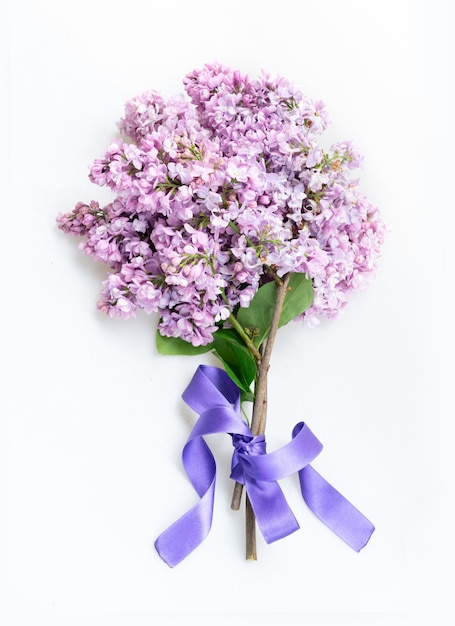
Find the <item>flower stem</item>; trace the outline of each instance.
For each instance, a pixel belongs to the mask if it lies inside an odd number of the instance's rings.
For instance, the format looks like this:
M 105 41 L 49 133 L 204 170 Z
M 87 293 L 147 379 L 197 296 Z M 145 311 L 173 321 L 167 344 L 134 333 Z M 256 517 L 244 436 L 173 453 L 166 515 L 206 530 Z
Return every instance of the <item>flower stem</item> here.
M 261 360 L 261 355 L 259 351 L 254 344 L 252 340 L 247 334 L 242 326 L 235 317 L 232 313 L 229 316 L 229 321 L 238 333 L 242 338 L 248 348 L 255 358 L 257 363 L 259 364 Z
M 256 529 L 255 518 L 253 510 L 249 499 L 247 494 L 246 499 L 246 522 L 245 526 L 246 538 L 246 559 L 257 561 L 256 536 Z
M 266 425 L 267 399 L 267 380 L 270 364 L 273 346 L 275 341 L 281 314 L 291 275 L 290 273 L 284 276 L 282 280 L 282 284 L 277 284 L 275 305 L 269 332 L 265 345 L 263 347 L 261 357 L 258 368 L 258 374 L 255 387 L 255 398 L 253 408 L 251 427 L 251 431 L 253 436 L 264 434 Z M 257 560 L 257 556 L 255 530 L 255 518 L 253 510 L 247 496 L 246 501 L 246 560 Z M 235 487 L 231 506 L 234 510 L 239 508 L 242 491 L 242 485 L 237 483 Z

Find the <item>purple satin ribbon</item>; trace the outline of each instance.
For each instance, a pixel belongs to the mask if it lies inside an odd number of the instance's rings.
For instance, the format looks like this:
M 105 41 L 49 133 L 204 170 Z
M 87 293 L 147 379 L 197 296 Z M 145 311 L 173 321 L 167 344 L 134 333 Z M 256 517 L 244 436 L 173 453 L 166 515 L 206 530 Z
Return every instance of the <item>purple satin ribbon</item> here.
M 321 451 L 323 446 L 303 421 L 294 426 L 291 442 L 273 452 L 267 454 L 264 435 L 253 437 L 249 428 L 240 415 L 240 390 L 224 370 L 215 367 L 200 365 L 182 396 L 184 401 L 200 415 L 183 449 L 182 458 L 185 470 L 200 499 L 198 503 L 159 536 L 155 543 L 159 555 L 170 567 L 174 567 L 190 554 L 208 535 L 212 523 L 216 474 L 215 459 L 202 436 L 215 433 L 227 433 L 231 435 L 234 447 L 231 478 L 245 485 L 259 527 L 267 543 L 275 542 L 300 528 L 289 506 L 277 481 L 298 472 L 303 499 L 314 514 L 353 549 L 359 551 L 365 546 L 374 530 L 373 524 L 309 465 Z

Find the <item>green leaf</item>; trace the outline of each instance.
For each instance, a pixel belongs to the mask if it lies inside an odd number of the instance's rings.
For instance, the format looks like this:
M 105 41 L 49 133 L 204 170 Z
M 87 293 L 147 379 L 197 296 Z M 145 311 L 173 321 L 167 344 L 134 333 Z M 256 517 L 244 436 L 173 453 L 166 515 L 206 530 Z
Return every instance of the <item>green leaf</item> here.
M 263 341 L 266 337 L 269 331 L 274 309 L 276 296 L 276 286 L 274 281 L 261 286 L 258 290 L 247 308 L 240 308 L 237 314 L 237 319 L 244 329 L 248 330 L 250 328 L 254 329 L 253 341 L 256 346 L 260 346 Z
M 213 349 L 213 343 L 202 346 L 194 346 L 190 343 L 178 338 L 163 336 L 157 329 L 156 336 L 156 346 L 159 353 L 165 355 L 185 355 L 192 356 L 206 353 Z
M 253 400 L 253 395 L 250 388 L 251 383 L 255 380 L 257 373 L 257 367 L 255 359 L 234 329 L 220 329 L 214 335 L 214 340 L 213 345 L 216 354 L 223 364 L 228 374 L 242 391 L 242 399 Z
M 222 362 L 225 369 L 228 374 L 240 389 L 242 402 L 254 400 L 254 395 L 250 388 L 251 383 L 256 378 L 257 368 L 254 358 L 237 333 L 232 329 L 219 329 L 214 335 L 214 341 L 210 344 L 203 346 L 195 346 L 179 338 L 168 337 L 161 335 L 157 330 L 156 337 L 156 345 L 159 353 L 165 355 L 187 355 L 191 356 L 203 354 L 213 350 Z
M 306 277 L 304 273 L 293 273 L 290 279 L 288 290 L 284 302 L 279 323 L 279 327 L 283 326 L 300 315 L 312 305 L 314 296 L 312 281 Z
M 254 393 L 250 390 L 247 391 L 240 389 L 240 397 L 241 403 L 248 402 L 254 403 L 255 396 Z
M 269 332 L 274 310 L 276 297 L 276 284 L 273 280 L 259 288 L 251 302 L 248 308 L 240 308 L 237 315 L 237 319 L 244 329 L 254 328 L 256 335 L 253 340 L 256 346 L 260 346 L 267 336 Z M 301 314 L 311 306 L 314 297 L 312 283 L 303 273 L 293 273 L 289 282 L 288 291 L 285 298 L 279 322 L 279 327 L 283 326 Z

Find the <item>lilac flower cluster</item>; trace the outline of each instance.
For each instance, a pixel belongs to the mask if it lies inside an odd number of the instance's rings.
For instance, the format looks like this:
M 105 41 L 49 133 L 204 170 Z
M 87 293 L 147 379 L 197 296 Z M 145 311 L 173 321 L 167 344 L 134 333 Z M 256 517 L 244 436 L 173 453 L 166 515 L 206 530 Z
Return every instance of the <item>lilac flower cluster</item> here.
M 312 324 L 322 317 L 332 318 L 345 305 L 348 293 L 363 286 L 374 273 L 385 230 L 377 210 L 361 193 L 351 174 L 359 165 L 362 159 L 351 142 L 339 142 L 326 151 L 317 141 L 329 122 L 323 103 L 312 101 L 288 80 L 263 74 L 255 80 L 215 63 L 189 73 L 184 80 L 186 95 L 166 99 L 152 90 L 129 101 L 119 125 L 121 135 L 89 169 L 92 182 L 112 189 L 116 198 L 106 206 L 78 203 L 72 212 L 59 215 L 57 221 L 62 231 L 84 237 L 79 248 L 111 267 L 98 307 L 112 316 L 130 317 L 138 309 L 159 313 L 159 330 L 164 336 L 179 337 L 197 346 L 209 344 L 220 323 L 234 315 L 238 307 L 247 307 L 260 285 L 274 277 L 290 272 L 305 273 L 313 282 L 314 303 L 302 316 Z

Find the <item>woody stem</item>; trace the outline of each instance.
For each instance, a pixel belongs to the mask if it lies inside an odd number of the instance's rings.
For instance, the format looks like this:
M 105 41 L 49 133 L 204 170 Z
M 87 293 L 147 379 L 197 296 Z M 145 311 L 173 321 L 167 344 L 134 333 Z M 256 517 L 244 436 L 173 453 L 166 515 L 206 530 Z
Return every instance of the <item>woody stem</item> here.
M 255 398 L 253 408 L 251 427 L 251 431 L 253 436 L 264 434 L 266 425 L 267 399 L 267 380 L 270 364 L 273 346 L 275 341 L 284 302 L 288 287 L 291 274 L 286 274 L 283 278 L 281 284 L 277 284 L 275 305 L 269 332 L 266 342 L 261 351 L 261 357 L 258 368 L 258 373 L 255 388 Z M 255 530 L 255 518 L 253 510 L 247 496 L 246 515 L 246 560 L 257 560 Z M 242 486 L 238 482 L 235 487 L 231 507 L 235 510 L 239 508 L 242 491 Z

